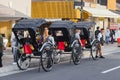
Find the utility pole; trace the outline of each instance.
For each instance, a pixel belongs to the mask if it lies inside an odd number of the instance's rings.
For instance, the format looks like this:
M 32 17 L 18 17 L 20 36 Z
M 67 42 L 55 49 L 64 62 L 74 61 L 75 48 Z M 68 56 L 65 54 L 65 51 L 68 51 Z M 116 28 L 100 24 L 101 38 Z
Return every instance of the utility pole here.
M 83 21 L 83 7 L 84 5 L 83 0 L 81 0 L 81 4 L 80 13 L 80 20 Z

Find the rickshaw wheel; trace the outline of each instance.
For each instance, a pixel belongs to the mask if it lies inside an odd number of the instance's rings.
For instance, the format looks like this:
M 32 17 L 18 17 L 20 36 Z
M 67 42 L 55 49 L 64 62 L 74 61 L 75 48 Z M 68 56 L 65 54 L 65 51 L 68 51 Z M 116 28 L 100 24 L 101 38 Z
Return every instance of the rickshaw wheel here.
M 61 52 L 57 52 L 55 49 L 53 52 L 53 58 L 54 64 L 60 63 L 61 59 Z
M 91 54 L 92 59 L 95 60 L 96 60 L 95 55 L 96 57 L 96 51 L 98 48 L 99 41 L 97 40 L 95 40 L 92 45 L 91 48 L 90 52 Z
M 78 44 L 77 48 L 74 44 L 72 51 L 72 59 L 74 64 L 77 65 L 80 63 L 80 60 L 82 56 L 82 50 L 81 45 Z
M 30 55 L 22 54 L 18 54 L 16 55 L 17 57 L 17 65 L 20 70 L 25 70 L 29 67 L 31 60 L 31 59 Z
M 44 49 L 41 55 L 41 64 L 44 71 L 48 72 L 52 70 L 53 62 L 53 60 L 52 56 L 53 58 L 52 54 L 48 54 Z

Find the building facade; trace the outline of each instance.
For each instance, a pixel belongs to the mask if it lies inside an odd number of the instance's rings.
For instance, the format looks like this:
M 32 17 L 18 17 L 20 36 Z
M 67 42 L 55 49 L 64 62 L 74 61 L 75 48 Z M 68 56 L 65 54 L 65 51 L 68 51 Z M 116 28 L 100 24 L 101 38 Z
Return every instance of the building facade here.
M 5 35 L 9 42 L 10 42 L 10 40 L 12 29 L 14 23 L 15 25 L 16 20 L 20 19 L 21 18 L 27 17 L 31 17 L 31 0 L 0 0 L 0 32 L 1 34 L 5 34 Z
M 91 20 L 92 20 L 96 22 L 98 24 L 95 26 L 101 26 L 99 27 L 104 28 L 107 29 L 105 28 L 110 28 L 110 26 L 116 24 L 117 23 L 117 19 L 120 18 L 119 14 L 117 14 L 111 11 L 117 10 L 116 9 L 116 0 L 83 0 L 85 1 L 85 5 L 83 9 L 87 11 L 93 15 L 88 19 Z

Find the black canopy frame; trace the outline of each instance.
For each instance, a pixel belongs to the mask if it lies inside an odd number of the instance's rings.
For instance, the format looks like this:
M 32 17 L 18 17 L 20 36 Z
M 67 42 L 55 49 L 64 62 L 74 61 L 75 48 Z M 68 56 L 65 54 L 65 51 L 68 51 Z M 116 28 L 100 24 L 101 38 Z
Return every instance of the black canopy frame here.
M 21 20 L 17 22 L 12 30 L 16 38 L 19 43 L 24 45 L 25 41 L 29 41 L 33 46 L 35 50 L 38 50 L 39 47 L 36 41 L 36 32 L 37 28 L 47 23 L 44 19 L 25 19 Z M 30 38 L 25 39 L 27 38 L 25 38 L 19 39 L 18 34 L 17 35 L 18 31 L 23 31 L 26 30 L 29 32 Z
M 70 51 L 70 44 L 72 43 L 74 35 L 74 32 L 75 28 L 73 24 L 75 24 L 71 21 L 57 21 L 53 22 L 50 26 L 49 29 L 50 30 L 53 32 L 53 36 L 54 36 L 56 42 L 60 42 L 63 41 L 67 42 L 68 45 L 65 49 L 65 51 Z M 62 38 L 61 36 L 56 36 L 55 30 L 56 31 L 58 31 L 61 30 L 63 34 Z
M 82 37 L 80 38 L 86 39 L 88 43 L 86 44 L 90 44 L 89 36 L 88 33 L 88 29 L 92 27 L 94 27 L 95 30 L 95 27 L 96 23 L 94 22 L 77 22 L 79 23 L 74 23 L 74 27 L 77 29 L 79 29 L 83 31 L 84 35 L 79 35 Z

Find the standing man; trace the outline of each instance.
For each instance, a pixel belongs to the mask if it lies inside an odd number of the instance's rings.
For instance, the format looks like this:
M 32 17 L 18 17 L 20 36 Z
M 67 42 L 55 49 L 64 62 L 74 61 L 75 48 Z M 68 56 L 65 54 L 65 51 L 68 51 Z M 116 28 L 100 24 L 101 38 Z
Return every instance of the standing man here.
M 0 67 L 4 66 L 2 64 L 2 62 L 3 50 L 3 39 L 1 33 L 0 35 Z
M 97 40 L 98 35 L 100 32 L 99 27 L 97 27 L 97 30 L 95 32 L 95 37 Z
M 114 40 L 114 31 L 112 30 L 110 30 L 110 34 L 111 40 L 111 44 L 113 44 Z
M 103 27 L 98 35 L 98 38 L 97 38 L 99 42 L 97 51 L 96 52 L 96 58 L 98 58 L 98 52 L 99 54 L 100 59 L 101 58 L 106 58 L 104 57 L 103 57 L 102 52 L 102 46 L 104 43 L 104 37 L 103 39 L 104 31 L 104 30 Z
M 110 39 L 110 31 L 108 27 L 105 33 L 105 37 L 106 43 L 108 46 Z
M 12 32 L 11 41 L 12 51 L 14 60 L 13 64 L 16 64 L 17 60 L 16 57 L 18 44 L 17 40 L 14 34 Z
M 5 48 L 7 47 L 8 39 L 4 38 L 6 37 L 5 34 L 2 34 L 3 40 L 3 44 Z

